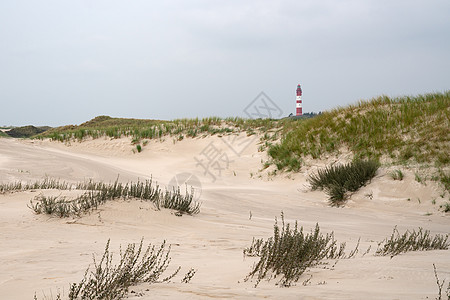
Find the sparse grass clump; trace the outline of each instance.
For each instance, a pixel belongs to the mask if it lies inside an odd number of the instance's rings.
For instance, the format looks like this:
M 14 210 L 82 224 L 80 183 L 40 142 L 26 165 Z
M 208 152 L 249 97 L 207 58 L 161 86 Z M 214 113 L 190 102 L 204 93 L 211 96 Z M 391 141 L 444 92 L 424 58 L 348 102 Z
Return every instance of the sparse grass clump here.
M 309 176 L 308 180 L 313 190 L 319 189 L 324 190 L 330 197 L 329 199 L 332 206 L 339 206 L 346 198 L 346 192 L 354 192 L 364 185 L 375 176 L 380 164 L 376 161 L 370 160 L 365 161 L 359 160 L 346 164 L 341 164 L 333 165 L 317 171 L 317 173 Z
M 193 201 L 194 193 L 193 188 L 189 193 L 187 189 L 184 195 L 180 192 L 180 187 L 171 191 L 165 191 L 155 202 L 156 207 L 159 209 L 162 207 L 169 209 L 177 210 L 180 213 L 186 213 L 191 215 L 200 213 L 200 203 Z
M 445 202 L 444 204 L 440 205 L 440 209 L 442 209 L 442 211 L 446 213 L 449 212 L 450 212 L 450 202 Z
M 59 196 L 45 196 L 41 194 L 30 201 L 29 207 L 35 214 L 47 214 L 59 217 L 79 216 L 98 208 L 98 206 L 103 204 L 108 201 L 119 199 L 136 199 L 153 202 L 158 209 L 162 208 L 177 210 L 179 214 L 189 214 L 191 215 L 199 213 L 201 204 L 193 200 L 193 190 L 190 192 L 186 191 L 185 196 L 181 193 L 179 188 L 172 191 L 162 191 L 158 185 L 154 185 L 152 180 L 141 182 L 122 184 L 116 180 L 113 184 L 107 184 L 100 182 L 95 182 L 91 181 L 77 184 L 73 187 L 79 190 L 85 190 L 86 192 L 76 198 L 70 199 Z M 41 190 L 47 185 L 36 184 Z M 23 189 L 23 186 L 17 186 L 17 188 Z M 62 186 L 69 188 L 68 184 Z
M 398 169 L 396 170 L 395 170 L 389 173 L 390 177 L 394 180 L 398 180 L 399 181 L 403 180 L 404 176 L 403 172 L 399 169 Z
M 253 269 L 247 276 L 246 281 L 256 276 L 257 281 L 256 286 L 263 279 L 269 280 L 275 278 L 279 278 L 278 284 L 282 286 L 289 286 L 294 282 L 298 281 L 300 277 L 307 269 L 316 265 L 323 259 L 328 259 L 345 258 L 345 243 L 342 243 L 338 246 L 333 234 L 322 234 L 317 223 L 313 232 L 304 234 L 303 227 L 298 228 L 297 221 L 293 228 L 288 224 L 284 224 L 284 217 L 282 213 L 281 218 L 282 224 L 280 228 L 276 219 L 273 236 L 266 240 L 260 239 L 254 239 L 250 247 L 244 250 L 244 255 L 249 256 L 255 256 L 259 257 L 259 261 L 254 265 Z M 348 256 L 350 257 L 356 254 L 357 248 Z
M 430 234 L 430 231 L 419 228 L 418 231 L 407 231 L 403 234 L 400 234 L 396 227 L 395 227 L 390 238 L 387 238 L 379 243 L 376 255 L 383 256 L 395 256 L 399 254 L 411 251 L 445 250 L 449 249 L 450 243 L 448 240 L 448 234 L 444 235 L 436 234 L 433 238 Z
M 42 180 L 29 183 L 24 183 L 19 181 L 10 183 L 4 183 L 0 184 L 0 193 L 4 193 L 16 191 L 21 191 L 41 189 L 51 189 L 68 190 L 72 189 L 72 184 L 60 180 L 47 177 Z

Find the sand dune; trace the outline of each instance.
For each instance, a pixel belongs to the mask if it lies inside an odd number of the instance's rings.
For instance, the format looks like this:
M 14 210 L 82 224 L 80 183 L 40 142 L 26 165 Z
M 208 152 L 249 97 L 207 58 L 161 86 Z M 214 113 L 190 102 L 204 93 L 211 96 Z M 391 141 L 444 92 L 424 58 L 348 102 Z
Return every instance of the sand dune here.
M 258 298 L 281 299 L 433 299 L 438 295 L 433 263 L 437 266 L 440 278 L 450 280 L 450 250 L 408 253 L 393 257 L 375 257 L 373 251 L 362 257 L 362 252 L 391 234 L 393 228 L 397 225 L 400 231 L 422 227 L 434 233 L 450 234 L 450 218 L 438 210 L 442 192 L 435 183 L 421 184 L 415 181 L 413 170 L 404 170 L 404 181 L 394 181 L 387 175 L 388 169 L 382 168 L 371 183 L 353 195 L 344 208 L 333 208 L 328 206 L 326 195 L 321 191 L 310 192 L 307 187 L 306 175 L 327 163 L 323 161 L 310 162 L 300 173 L 292 175 L 269 176 L 270 169 L 259 172 L 267 154 L 258 151 L 257 139 L 242 135 L 237 138 L 233 136 L 197 138 L 174 142 L 171 138 L 162 141 L 150 141 L 140 153 L 133 153 L 134 148 L 129 139 L 101 139 L 65 144 L 47 141 L 0 139 L 0 182 L 31 181 L 47 176 L 73 182 L 91 179 L 109 182 L 117 179 L 126 182 L 152 178 L 163 186 L 186 173 L 198 179 L 197 193 L 201 193 L 201 211 L 198 215 L 178 217 L 170 210 L 157 211 L 152 204 L 139 201 L 114 201 L 81 218 L 62 219 L 33 214 L 27 207 L 29 200 L 40 193 L 57 195 L 67 193 L 62 191 L 28 191 L 0 195 L 0 299 L 31 299 L 36 291 L 37 296 L 55 294 L 57 288 L 66 293 L 69 283 L 81 280 L 87 266 L 92 262 L 92 253 L 102 254 L 107 240 L 111 238 L 111 250 L 118 251 L 120 245 L 137 242 L 142 238 L 147 242 L 158 244 L 165 240 L 172 245 L 172 269 L 182 265 L 182 274 L 193 268 L 198 271 L 189 284 L 180 283 L 180 275 L 170 283 L 142 284 L 132 289 L 128 299 L 170 298 L 175 299 L 251 299 Z M 282 210 L 288 222 L 298 221 L 308 232 L 318 222 L 323 232 L 334 232 L 338 241 L 347 243 L 350 248 L 361 238 L 360 253 L 353 259 L 341 260 L 334 266 L 335 261 L 309 270 L 298 284 L 289 288 L 278 288 L 274 281 L 262 282 L 256 289 L 253 282 L 243 282 L 256 259 L 243 257 L 243 249 L 249 246 L 253 237 L 266 238 L 272 235 L 274 220 Z M 212 154 L 220 159 L 217 164 L 204 168 Z M 307 285 L 301 283 L 311 277 Z

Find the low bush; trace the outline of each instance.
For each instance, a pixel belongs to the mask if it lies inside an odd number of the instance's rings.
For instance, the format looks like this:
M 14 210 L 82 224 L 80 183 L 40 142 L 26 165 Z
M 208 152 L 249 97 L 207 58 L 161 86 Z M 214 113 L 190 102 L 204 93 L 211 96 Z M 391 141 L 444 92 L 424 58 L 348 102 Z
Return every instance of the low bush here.
M 129 244 L 124 252 L 120 251 L 120 261 L 118 265 L 112 265 L 113 254 L 109 250 L 109 245 L 110 241 L 108 240 L 103 256 L 99 262 L 94 259 L 94 270 L 89 272 L 90 268 L 88 267 L 82 280 L 78 283 L 73 283 L 70 288 L 69 299 L 122 299 L 128 291 L 129 287 L 138 283 L 145 282 L 152 283 L 158 281 L 160 277 L 166 270 L 170 263 L 170 245 L 166 250 L 166 245 L 165 240 L 160 247 L 148 245 L 145 251 L 143 248 L 143 239 L 137 247 L 135 244 Z M 174 277 L 179 271 L 180 267 L 166 278 L 161 281 L 167 281 Z
M 308 182 L 310 183 L 312 190 L 323 189 L 330 197 L 329 199 L 332 206 L 339 206 L 346 198 L 346 192 L 354 192 L 364 185 L 375 176 L 380 164 L 376 161 L 370 160 L 364 161 L 363 159 L 346 164 L 339 164 L 330 166 L 323 169 L 319 169 L 317 173 L 309 175 Z
M 448 235 L 444 235 L 436 234 L 433 238 L 430 234 L 430 231 L 419 228 L 418 231 L 407 231 L 403 234 L 400 234 L 396 227 L 395 227 L 390 238 L 387 238 L 378 244 L 378 248 L 375 255 L 382 256 L 386 256 L 388 255 L 395 256 L 399 254 L 411 251 L 445 250 L 449 249 L 450 243 L 448 240 Z
M 344 252 L 345 248 L 345 243 L 341 243 L 338 248 L 337 242 L 334 238 L 334 234 L 322 234 L 317 223 L 313 232 L 304 234 L 303 227 L 298 228 L 297 221 L 292 229 L 290 224 L 285 225 L 283 213 L 281 217 L 282 224 L 280 229 L 276 219 L 274 227 L 274 235 L 266 240 L 260 239 L 253 239 L 251 246 L 243 250 L 245 256 L 255 256 L 259 257 L 259 261 L 253 266 L 253 270 L 249 273 L 245 280 L 247 281 L 256 276 L 256 286 L 265 278 L 269 280 L 277 277 L 280 278 L 277 284 L 284 286 L 289 286 L 294 282 L 298 281 L 300 277 L 308 268 L 317 265 L 322 259 L 350 258 L 356 255 L 358 245 L 347 257 Z
M 170 265 L 171 259 L 169 256 L 170 252 L 170 246 L 167 246 L 165 240 L 159 247 L 149 244 L 145 249 L 142 239 L 139 244 L 129 244 L 124 251 L 120 250 L 120 260 L 117 264 L 113 264 L 113 253 L 109 251 L 110 240 L 108 240 L 103 254 L 99 262 L 94 257 L 93 270 L 90 266 L 86 270 L 83 278 L 80 282 L 71 284 L 69 289 L 68 300 L 88 300 L 101 299 L 116 300 L 123 299 L 127 295 L 129 287 L 142 283 L 168 282 L 181 270 L 180 266 L 166 277 L 161 279 L 161 277 Z M 191 269 L 185 276 L 182 282 L 188 282 L 195 275 L 195 270 Z M 57 292 L 56 299 L 62 299 L 61 293 Z M 36 294 L 33 299 L 37 300 Z

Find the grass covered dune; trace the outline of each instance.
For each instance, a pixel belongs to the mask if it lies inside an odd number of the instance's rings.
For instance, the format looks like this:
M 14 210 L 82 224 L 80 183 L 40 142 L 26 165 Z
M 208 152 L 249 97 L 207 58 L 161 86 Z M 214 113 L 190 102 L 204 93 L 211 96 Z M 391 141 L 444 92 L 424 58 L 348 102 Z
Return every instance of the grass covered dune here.
M 51 129 L 34 137 L 47 138 L 61 142 L 75 140 L 104 137 L 118 138 L 129 135 L 136 144 L 143 139 L 152 139 L 173 136 L 180 141 L 185 137 L 195 137 L 204 135 L 225 134 L 245 132 L 249 135 L 259 133 L 264 144 L 262 148 L 268 150 L 270 162 L 276 165 L 278 169 L 296 171 L 300 169 L 302 159 L 309 156 L 315 159 L 320 158 L 325 154 L 337 153 L 344 148 L 350 150 L 356 158 L 387 158 L 395 164 L 403 164 L 409 162 L 433 164 L 437 167 L 447 166 L 450 162 L 449 152 L 450 134 L 450 91 L 444 92 L 394 98 L 383 96 L 366 101 L 361 101 L 357 104 L 331 110 L 313 118 L 295 119 L 286 118 L 281 120 L 265 119 L 222 118 L 214 117 L 199 119 L 178 119 L 171 121 L 114 118 L 107 116 L 100 116 L 79 125 L 70 125 Z
M 268 157 L 265 167 L 275 165 L 277 170 L 298 172 L 301 168 L 305 158 L 320 159 L 325 155 L 339 154 L 340 151 L 350 151 L 355 159 L 371 159 L 394 165 L 416 165 L 435 168 L 433 179 L 441 182 L 446 190 L 450 191 L 450 146 L 450 90 L 445 92 L 393 98 L 382 96 L 345 107 L 337 108 L 310 118 L 293 119 L 287 118 L 278 120 L 268 119 L 219 118 L 215 117 L 199 119 L 178 119 L 170 121 L 115 118 L 102 115 L 80 125 L 70 125 L 51 129 L 36 136 L 63 142 L 103 137 L 118 138 L 125 136 L 130 137 L 135 145 L 137 152 L 141 152 L 148 139 L 162 139 L 170 135 L 175 141 L 189 137 L 193 138 L 201 136 L 231 134 L 245 132 L 249 135 L 259 134 L 261 141 L 260 151 L 267 151 Z
M 448 93 L 391 99 L 382 97 L 325 113 L 310 119 L 257 120 L 208 118 L 167 121 L 124 119 L 101 116 L 77 126 L 60 127 L 39 135 L 43 140 L 0 139 L 0 242 L 5 245 L 0 252 L 4 262 L 0 274 L 0 295 L 6 299 L 58 299 L 213 299 L 296 299 L 300 296 L 312 299 L 448 299 L 450 292 L 448 193 L 430 179 L 449 185 Z M 226 141 L 234 135 L 250 144 L 241 155 L 234 155 L 216 181 L 208 177 L 195 158 L 213 143 L 219 151 L 228 151 Z M 178 189 L 160 187 L 147 176 L 164 183 L 182 172 L 190 172 L 201 180 L 201 197 L 193 202 L 193 190 L 182 195 Z M 328 204 L 323 193 L 314 189 L 322 190 L 330 196 Z M 434 173 L 440 178 L 421 177 Z M 142 145 L 142 153 L 136 153 L 137 145 Z M 179 182 L 181 190 L 188 187 Z
M 113 138 L 120 138 L 124 136 L 131 137 L 136 143 L 143 139 L 158 139 L 168 136 L 173 136 L 177 139 L 181 140 L 185 137 L 196 137 L 202 135 L 208 135 L 234 133 L 246 131 L 250 134 L 256 133 L 253 131 L 264 132 L 272 129 L 281 127 L 284 122 L 270 119 L 255 119 L 229 118 L 223 119 L 216 117 L 212 117 L 200 119 L 178 119 L 170 121 L 138 119 L 114 118 L 107 116 L 99 116 L 89 121 L 78 125 L 70 125 L 54 128 L 35 137 L 41 138 L 51 138 L 52 140 L 64 142 L 73 140 L 74 139 L 80 141 L 88 137 L 96 139 L 105 136 Z
M 278 169 L 298 169 L 302 158 L 309 156 L 315 159 L 320 158 L 325 154 L 331 154 L 336 153 L 343 148 L 350 150 L 356 158 L 377 158 L 386 157 L 396 164 L 412 161 L 419 163 L 431 163 L 438 167 L 447 166 L 450 162 L 450 130 L 450 91 L 421 95 L 413 97 L 408 96 L 396 98 L 381 96 L 368 101 L 361 101 L 357 104 L 323 113 L 315 118 L 306 120 L 284 130 L 280 143 L 269 147 L 268 152 Z

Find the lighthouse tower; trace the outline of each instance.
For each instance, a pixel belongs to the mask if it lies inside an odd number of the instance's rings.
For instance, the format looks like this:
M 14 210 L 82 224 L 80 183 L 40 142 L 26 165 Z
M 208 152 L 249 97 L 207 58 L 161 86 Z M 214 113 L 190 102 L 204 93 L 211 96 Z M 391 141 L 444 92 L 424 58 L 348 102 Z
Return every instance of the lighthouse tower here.
M 296 92 L 297 96 L 296 97 L 296 116 L 302 116 L 302 102 L 301 98 L 302 94 L 302 90 L 300 84 L 298 84 Z

